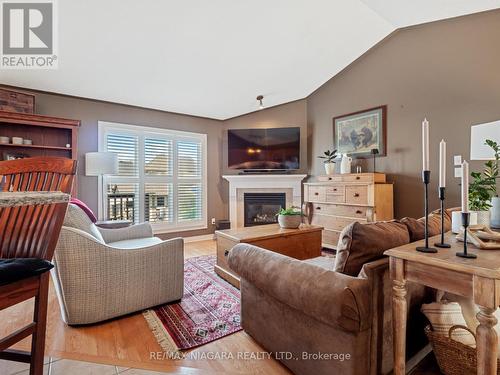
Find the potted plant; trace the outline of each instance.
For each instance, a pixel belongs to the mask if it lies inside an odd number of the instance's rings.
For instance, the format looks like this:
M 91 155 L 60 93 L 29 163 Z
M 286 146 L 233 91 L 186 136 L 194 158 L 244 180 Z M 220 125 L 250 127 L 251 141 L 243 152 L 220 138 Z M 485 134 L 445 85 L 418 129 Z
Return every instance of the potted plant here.
M 494 160 L 491 160 L 486 163 L 485 175 L 491 179 L 490 188 L 492 195 L 490 212 L 491 216 L 491 227 L 496 228 L 500 228 L 500 198 L 498 195 L 496 182 L 500 177 L 500 169 L 499 165 L 500 161 L 500 146 L 497 142 L 490 140 L 486 140 L 485 143 L 493 149 L 494 153 Z
M 298 207 L 293 206 L 287 209 L 281 208 L 278 214 L 278 222 L 281 228 L 295 229 L 299 227 L 302 221 L 302 213 Z
M 485 144 L 492 148 L 495 154 L 495 160 L 490 160 L 485 163 L 485 168 L 483 172 L 471 172 L 472 181 L 469 187 L 469 205 L 471 210 L 477 212 L 477 223 L 480 224 L 490 226 L 490 208 L 499 206 L 496 184 L 499 174 L 500 147 L 497 143 L 491 140 L 486 140 Z M 493 215 L 498 215 L 494 208 Z
M 325 171 L 327 175 L 331 175 L 335 173 L 335 161 L 334 161 L 337 157 L 337 150 L 333 150 L 333 151 L 328 150 L 324 152 L 324 155 L 318 156 L 318 158 L 323 159 L 324 159 L 324 161 Z

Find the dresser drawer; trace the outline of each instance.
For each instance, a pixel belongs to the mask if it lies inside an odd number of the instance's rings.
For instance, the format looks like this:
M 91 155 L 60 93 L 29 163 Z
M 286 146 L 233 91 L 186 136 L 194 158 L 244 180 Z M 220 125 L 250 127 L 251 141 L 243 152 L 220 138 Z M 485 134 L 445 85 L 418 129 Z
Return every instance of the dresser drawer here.
M 308 201 L 313 202 L 324 202 L 326 199 L 326 187 L 324 186 L 309 186 L 308 189 L 309 193 L 308 194 Z
M 313 211 L 313 215 L 319 214 L 330 215 L 342 216 L 346 217 L 350 217 L 362 220 L 367 219 L 367 207 L 348 206 L 344 205 L 328 204 L 321 204 L 317 203 L 312 205 Z
M 335 216 L 316 214 L 314 214 L 312 220 L 312 224 L 322 226 L 326 229 L 340 231 L 350 224 L 356 221 L 362 222 L 366 222 L 366 220 L 360 219 L 351 218 L 347 218 Z
M 368 186 L 356 185 L 349 185 L 345 187 L 345 193 L 346 197 L 345 201 L 346 203 L 355 204 L 368 204 Z
M 320 182 L 342 182 L 342 176 L 340 175 L 334 175 L 332 176 L 318 176 L 317 179 Z
M 345 193 L 345 186 L 343 185 L 333 185 L 331 186 L 325 186 L 325 190 L 326 194 L 335 195 L 344 195 Z
M 324 230 L 322 232 L 322 244 L 326 247 L 332 248 L 335 249 L 337 248 L 338 241 L 340 237 L 340 231 Z
M 379 174 L 375 175 L 371 173 L 361 173 L 359 174 L 353 173 L 351 174 L 343 174 L 328 176 L 322 175 L 324 176 L 318 176 L 317 179 L 320 182 L 327 182 L 348 183 L 357 182 L 364 183 L 385 182 L 385 178 Z
M 345 195 L 343 190 L 342 188 L 342 192 L 336 193 L 338 192 L 332 193 L 327 193 L 326 196 L 325 202 L 332 203 L 344 203 L 345 201 Z
M 369 174 L 368 175 L 356 174 L 350 174 L 348 175 L 342 176 L 342 181 L 345 182 L 352 183 L 350 182 L 368 183 L 372 183 L 373 181 L 373 175 Z

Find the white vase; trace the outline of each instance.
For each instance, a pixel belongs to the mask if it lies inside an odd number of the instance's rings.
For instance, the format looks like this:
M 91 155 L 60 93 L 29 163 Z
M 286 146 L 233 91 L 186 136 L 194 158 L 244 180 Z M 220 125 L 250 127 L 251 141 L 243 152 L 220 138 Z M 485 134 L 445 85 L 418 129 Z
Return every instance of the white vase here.
M 332 163 L 324 163 L 325 169 L 325 171 L 327 175 L 331 175 L 335 174 L 335 164 L 334 162 Z
M 341 174 L 346 174 L 351 173 L 351 168 L 352 158 L 348 156 L 346 155 L 348 154 L 342 154 L 341 160 L 340 171 Z
M 490 224 L 492 228 L 499 229 L 500 227 L 500 197 L 493 197 L 491 202 L 492 206 L 490 209 L 491 218 L 491 222 Z
M 460 228 L 462 227 L 462 212 L 460 211 L 453 211 L 452 214 L 452 232 L 456 234 L 460 232 Z M 477 212 L 470 212 L 469 226 L 470 225 L 474 225 L 478 224 Z
M 483 225 L 489 227 L 490 225 L 490 211 L 488 210 L 486 211 L 475 211 L 477 215 L 477 224 L 479 225 Z

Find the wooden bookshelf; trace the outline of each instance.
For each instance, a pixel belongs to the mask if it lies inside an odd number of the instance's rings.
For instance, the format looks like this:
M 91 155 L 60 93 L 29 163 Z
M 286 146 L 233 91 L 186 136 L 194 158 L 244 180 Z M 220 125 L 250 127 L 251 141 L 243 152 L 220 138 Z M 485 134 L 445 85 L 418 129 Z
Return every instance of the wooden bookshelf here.
M 65 157 L 77 160 L 77 155 L 78 131 L 80 124 L 80 120 L 67 119 L 30 114 L 12 112 L 0 111 L 0 136 L 9 137 L 11 143 L 13 137 L 19 137 L 32 140 L 32 145 L 18 144 L 4 144 L 0 143 L 0 159 L 5 160 L 10 157 L 54 156 Z

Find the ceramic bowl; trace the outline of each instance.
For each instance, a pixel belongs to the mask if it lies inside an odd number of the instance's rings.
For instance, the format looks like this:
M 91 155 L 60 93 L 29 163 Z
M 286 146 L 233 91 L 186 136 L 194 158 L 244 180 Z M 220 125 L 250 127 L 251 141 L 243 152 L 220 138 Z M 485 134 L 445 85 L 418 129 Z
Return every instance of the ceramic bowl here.
M 23 144 L 23 138 L 19 137 L 12 137 L 12 144 L 21 145 Z
M 10 138 L 5 136 L 0 136 L 0 144 L 6 144 L 10 143 Z

